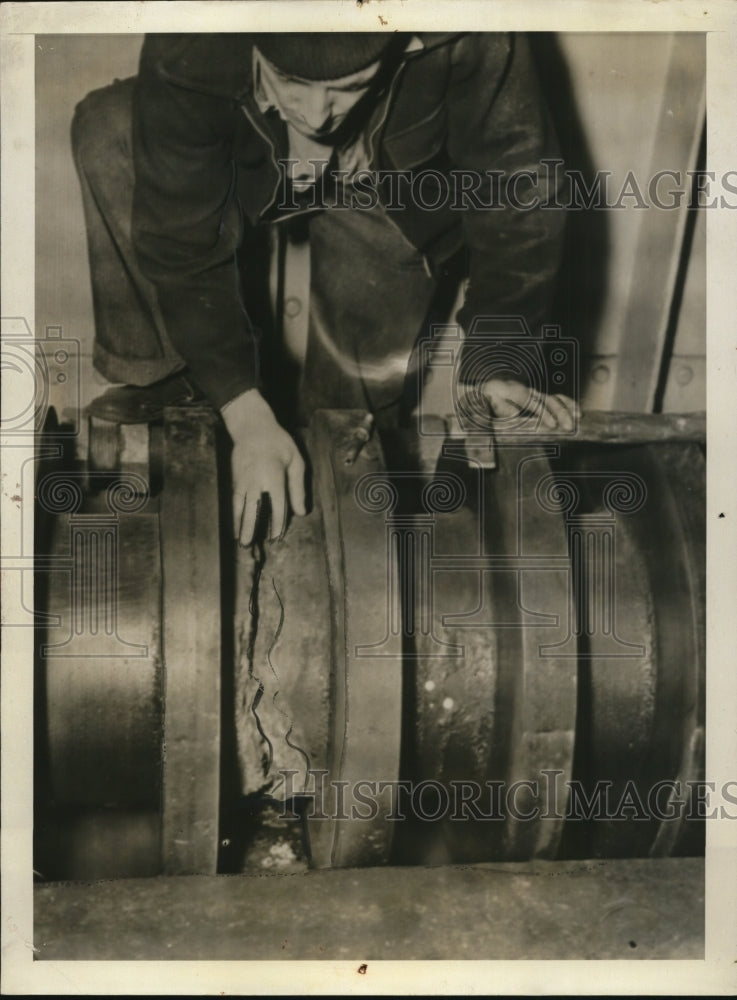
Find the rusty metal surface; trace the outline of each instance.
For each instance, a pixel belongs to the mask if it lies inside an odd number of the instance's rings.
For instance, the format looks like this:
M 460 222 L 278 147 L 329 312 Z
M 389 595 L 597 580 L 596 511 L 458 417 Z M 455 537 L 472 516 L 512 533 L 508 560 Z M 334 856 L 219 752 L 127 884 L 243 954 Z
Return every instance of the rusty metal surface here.
M 88 467 L 90 471 L 111 471 L 119 468 L 122 447 L 121 434 L 121 425 L 93 417 L 88 417 Z
M 676 413 L 639 413 L 589 410 L 583 414 L 577 428 L 576 441 L 583 442 L 628 445 L 675 441 L 706 442 L 706 412 Z
M 158 517 L 143 513 L 120 517 L 109 539 L 117 548 L 117 565 L 103 565 L 103 553 L 88 552 L 84 560 L 83 595 L 73 589 L 73 544 L 78 550 L 88 534 L 91 541 L 108 519 L 94 514 L 60 515 L 55 521 L 51 554 L 69 564 L 49 573 L 49 608 L 60 617 L 59 625 L 48 628 L 41 664 L 46 702 L 49 790 L 52 801 L 60 805 L 156 805 L 159 793 L 161 652 L 158 607 L 160 587 Z M 103 573 L 111 575 L 93 590 L 92 586 Z M 110 616 L 110 602 L 115 602 L 115 623 Z
M 331 659 L 329 586 L 326 568 L 321 508 L 317 502 L 307 516 L 292 519 L 283 538 L 255 548 L 236 547 L 236 593 L 235 604 L 236 653 L 234 710 L 241 794 L 248 795 L 265 789 L 275 799 L 303 791 L 308 781 L 307 769 L 325 767 L 328 742 Z
M 644 802 L 655 781 L 704 777 L 704 457 L 699 444 L 675 440 L 631 447 L 497 442 L 493 469 L 458 437 L 424 442 L 411 433 L 372 435 L 364 411 L 318 411 L 304 441 L 312 460 L 313 508 L 307 517 L 293 519 L 283 540 L 237 553 L 235 717 L 242 794 L 266 791 L 279 800 L 304 791 L 318 794 L 309 832 L 314 867 L 384 864 L 393 858 L 434 864 L 567 856 L 636 856 L 699 853 L 704 828 L 695 823 L 622 820 L 564 827 L 569 777 L 589 792 L 601 781 L 612 781 L 612 802 L 631 784 Z M 89 878 L 120 873 L 135 875 L 157 870 L 161 821 L 164 871 L 213 873 L 217 862 L 221 729 L 219 527 L 214 415 L 210 410 L 169 410 L 163 433 L 163 455 L 152 462 L 165 485 L 161 498 L 131 513 L 107 513 L 90 468 L 83 510 L 52 517 L 51 555 L 66 560 L 66 570 L 50 573 L 47 606 L 62 622 L 39 669 L 48 739 L 45 795 L 58 809 L 46 837 L 69 862 L 64 874 Z M 545 801 L 523 787 L 514 802 L 519 814 L 542 804 L 545 820 L 507 816 L 501 823 L 434 819 L 412 827 L 387 821 L 395 803 L 390 786 L 377 796 L 375 784 L 401 778 L 451 789 L 456 782 L 529 783 L 546 791 Z M 106 532 L 115 523 L 115 629 L 91 628 L 108 601 L 104 573 L 71 583 L 79 532 Z M 369 782 L 371 805 L 354 794 L 359 781 Z M 75 614 L 95 641 L 83 649 Z M 399 849 L 392 855 L 392 838 L 400 826 Z M 327 772 L 322 787 L 308 771 Z M 424 803 L 433 812 L 437 790 Z
M 558 772 L 540 813 L 552 812 L 558 819 L 534 821 L 512 817 L 503 830 L 505 857 L 512 860 L 530 857 L 554 857 L 561 837 L 566 803 L 566 783 L 572 774 L 577 708 L 577 645 L 568 628 L 572 594 L 565 523 L 558 510 L 541 502 L 541 487 L 549 474 L 549 452 L 535 444 L 520 448 L 499 448 L 498 472 L 490 476 L 494 497 L 487 514 L 487 550 L 495 564 L 509 558 L 518 569 L 506 576 L 502 599 L 512 627 L 505 626 L 503 615 L 500 630 L 500 657 L 503 667 L 497 701 L 499 711 L 506 707 L 508 752 L 506 769 L 499 776 L 509 783 L 529 780 L 540 793 L 546 787 L 545 770 Z M 537 797 L 532 794 L 517 806 L 522 818 Z M 494 757 L 489 764 L 497 776 Z
M 491 418 L 489 422 L 489 433 L 502 441 L 523 443 L 532 440 L 539 445 L 574 441 L 578 444 L 627 445 L 652 443 L 683 442 L 706 443 L 706 411 L 683 413 L 647 413 L 595 410 L 587 410 L 581 415 L 574 432 L 549 429 L 541 426 L 537 417 L 517 421 L 513 431 L 509 429 L 508 422 Z M 449 431 L 457 436 L 463 436 L 463 430 L 459 428 L 457 418 L 452 415 L 445 418 Z M 471 437 L 472 447 L 479 447 L 486 453 L 488 446 L 482 434 L 477 436 L 478 444 Z
M 415 626 L 410 663 L 413 679 L 415 745 L 409 775 L 416 782 L 439 782 L 449 790 L 453 781 L 478 782 L 482 787 L 487 778 L 497 730 L 496 698 L 499 678 L 499 651 L 496 632 L 483 621 L 484 614 L 490 614 L 489 581 L 481 570 L 459 566 L 445 568 L 418 570 L 414 598 Z M 419 860 L 436 863 L 493 857 L 499 835 L 498 824 L 487 825 L 478 843 L 478 833 L 469 822 L 462 823 L 463 833 L 459 838 L 458 823 L 449 818 L 441 822 L 420 823 L 407 853 L 419 852 Z M 432 524 L 432 542 L 425 545 L 426 553 L 440 559 L 454 558 L 456 562 L 465 557 L 485 564 L 479 519 L 479 500 L 475 498 L 448 513 L 436 512 L 423 518 Z M 468 493 L 478 492 L 483 483 L 478 473 L 463 468 L 463 460 L 444 464 Z M 435 791 L 428 790 L 425 803 L 418 802 L 419 811 L 431 814 L 438 805 Z M 431 586 L 422 587 L 421 577 L 423 572 Z M 472 622 L 474 611 L 479 623 Z
M 671 657 L 684 666 L 679 675 L 678 706 L 671 719 L 663 717 L 655 739 L 674 737 L 676 760 L 669 765 L 678 781 L 704 781 L 705 775 L 706 624 L 706 461 L 702 451 L 698 446 L 677 447 L 671 446 L 654 450 L 654 457 L 668 484 L 677 527 L 678 546 L 681 552 L 675 572 L 683 572 L 680 601 L 672 608 L 677 624 L 676 632 L 682 643 L 681 648 L 671 647 Z M 686 821 L 682 816 L 678 821 L 662 821 L 650 849 L 651 856 L 702 852 L 704 848 L 703 822 Z M 678 736 L 673 733 L 674 728 L 680 731 Z
M 98 469 L 81 469 L 66 451 L 40 463 L 37 484 L 35 606 L 48 613 L 47 624 L 37 630 L 35 692 L 35 778 L 34 865 L 48 877 L 90 878 L 151 875 L 159 872 L 159 814 L 161 751 L 161 672 L 159 527 L 156 506 L 141 475 L 111 476 Z
M 368 509 L 356 501 L 356 485 L 365 475 L 384 475 L 384 463 L 378 439 L 366 440 L 368 427 L 364 411 L 318 411 L 304 436 L 312 467 L 312 509 L 306 517 L 293 518 L 283 538 L 238 554 L 236 610 L 237 650 L 235 715 L 242 794 L 264 793 L 278 801 L 303 792 L 316 795 L 308 832 L 313 865 L 382 864 L 389 860 L 392 826 L 385 818 L 391 807 L 391 793 L 377 795 L 374 807 L 354 800 L 355 783 L 397 780 L 401 731 L 401 634 L 386 632 L 395 563 L 387 549 L 386 512 Z M 373 819 L 349 819 L 354 810 L 376 810 Z M 338 782 L 348 783 L 342 803 L 332 796 Z M 362 648 L 381 643 L 378 657 Z
M 562 833 L 566 779 L 571 778 L 576 714 L 576 649 L 569 644 L 559 657 L 555 646 L 567 640 L 568 612 L 571 600 L 566 534 L 560 511 L 543 508 L 536 497 L 536 484 L 551 472 L 545 452 L 535 445 L 499 448 L 493 472 L 482 461 L 469 468 L 469 453 L 463 441 L 447 443 L 435 474 L 435 490 L 446 480 L 454 485 L 458 497 L 425 517 L 433 540 L 428 541 L 431 588 L 416 587 L 416 624 L 413 649 L 416 744 L 411 765 L 414 781 L 443 782 L 455 804 L 454 781 L 484 790 L 486 781 L 533 783 L 547 788 L 544 770 L 557 769 L 560 783 L 552 785 L 551 810 L 556 807 L 562 819 L 523 823 L 508 814 L 505 821 L 492 824 L 474 821 L 472 809 L 464 807 L 462 824 L 452 807 L 445 822 L 423 822 L 415 840 L 431 863 L 554 856 Z M 530 811 L 529 789 L 522 788 L 517 803 L 520 814 Z M 489 804 L 484 797 L 479 810 L 489 813 Z
M 221 632 L 219 504 L 215 446 L 216 415 L 207 408 L 169 408 L 164 413 L 164 489 L 161 497 L 162 621 L 164 657 L 164 695 L 162 783 L 162 863 L 166 874 L 215 873 L 217 861 L 221 730 Z
M 214 872 L 217 854 L 220 732 L 220 590 L 217 483 L 214 446 L 215 420 L 211 411 L 171 410 L 166 419 L 165 475 L 167 486 L 159 502 L 152 500 L 144 462 L 131 463 L 111 445 L 125 436 L 104 426 L 91 428 L 91 459 L 87 469 L 55 469 L 39 487 L 40 502 L 52 511 L 70 503 L 72 512 L 47 517 L 43 535 L 51 537 L 38 565 L 51 567 L 41 603 L 60 620 L 42 635 L 39 650 L 37 717 L 47 736 L 39 741 L 37 840 L 42 867 L 78 878 L 177 872 Z
M 144 808 L 85 807 L 61 808 L 38 813 L 35 824 L 35 839 L 34 868 L 45 878 L 61 878 L 87 882 L 102 879 L 143 878 L 159 875 L 161 871 L 160 845 L 161 833 L 161 818 L 158 806 Z
M 355 461 L 350 441 L 354 429 L 365 426 L 365 415 L 358 411 L 323 411 L 316 411 L 311 423 L 309 441 L 314 473 L 314 490 L 322 506 L 330 593 L 331 629 L 331 703 L 326 795 L 321 792 L 316 797 L 316 817 L 309 822 L 310 850 L 314 867 L 385 863 L 389 858 L 394 825 L 386 820 L 392 810 L 392 792 L 380 786 L 399 778 L 401 731 L 402 662 L 401 630 L 392 625 L 393 597 L 397 584 L 394 556 L 388 546 L 387 516 L 391 509 L 391 490 L 385 476 L 385 462 L 376 436 L 366 443 Z M 371 782 L 370 807 L 357 796 L 359 782 Z M 345 793 L 342 809 L 335 790 L 345 781 Z
M 704 507 L 704 459 L 699 445 L 671 443 L 622 449 L 589 449 L 577 451 L 562 460 L 561 479 L 572 474 L 581 489 L 581 520 L 593 538 L 608 538 L 607 550 L 595 542 L 582 552 L 582 574 L 577 581 L 579 614 L 592 616 L 581 639 L 582 696 L 577 744 L 577 771 L 589 793 L 600 783 L 610 781 L 609 800 L 615 804 L 630 796 L 627 818 L 599 819 L 589 825 L 585 851 L 600 857 L 644 856 L 688 849 L 698 851 L 703 826 L 697 822 L 657 821 L 657 811 L 668 809 L 669 795 L 661 795 L 655 809 L 649 795 L 658 782 L 703 778 L 705 542 Z M 599 617 L 591 610 L 597 602 L 602 608 Z M 603 604 L 611 610 L 608 622 Z M 604 571 L 609 559 L 611 573 Z
M 239 960 L 340 959 L 369 964 L 365 981 L 371 983 L 371 960 L 394 959 L 701 959 L 704 955 L 704 859 L 679 859 L 519 864 L 318 871 L 294 876 L 260 873 L 256 876 L 164 878 L 97 883 L 38 885 L 35 891 L 34 943 L 36 960 Z M 295 972 L 286 961 L 284 974 L 292 984 Z
M 160 439 L 163 434 L 162 424 L 116 424 L 109 421 L 90 416 L 88 420 L 88 444 L 87 467 L 90 477 L 90 487 L 94 488 L 95 474 L 128 472 L 139 475 L 149 483 L 151 493 L 158 493 L 160 489 L 161 444 L 156 447 L 153 440 Z

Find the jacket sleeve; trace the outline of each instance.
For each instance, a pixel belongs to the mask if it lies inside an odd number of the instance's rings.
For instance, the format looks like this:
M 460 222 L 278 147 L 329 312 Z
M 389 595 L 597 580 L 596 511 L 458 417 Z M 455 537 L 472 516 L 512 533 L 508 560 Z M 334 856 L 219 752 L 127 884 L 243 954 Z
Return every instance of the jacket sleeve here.
M 256 342 L 241 296 L 236 256 L 242 219 L 235 195 L 235 171 L 232 148 L 237 102 L 185 88 L 167 77 L 160 55 L 167 43 L 154 38 L 145 41 L 134 98 L 133 139 L 135 182 L 133 217 L 133 241 L 141 271 L 156 285 L 162 315 L 171 341 L 190 369 L 193 378 L 214 405 L 219 406 L 258 383 Z
M 541 165 L 542 159 L 559 157 L 557 142 L 537 80 L 526 35 L 491 34 L 466 34 L 454 44 L 448 96 L 448 150 L 455 169 L 484 173 L 493 170 L 502 178 L 495 191 L 493 203 L 501 208 L 468 208 L 462 214 L 469 277 L 464 304 L 457 317 L 466 332 L 477 317 L 509 315 L 521 316 L 536 335 L 542 322 L 549 321 L 549 311 L 562 248 L 565 212 L 556 202 L 555 179 L 563 173 Z M 470 367 L 462 361 L 460 379 L 471 381 Z M 491 191 L 487 182 L 484 200 L 488 204 Z M 506 190 L 509 180 L 517 177 L 517 185 Z M 533 180 L 523 172 L 530 170 Z

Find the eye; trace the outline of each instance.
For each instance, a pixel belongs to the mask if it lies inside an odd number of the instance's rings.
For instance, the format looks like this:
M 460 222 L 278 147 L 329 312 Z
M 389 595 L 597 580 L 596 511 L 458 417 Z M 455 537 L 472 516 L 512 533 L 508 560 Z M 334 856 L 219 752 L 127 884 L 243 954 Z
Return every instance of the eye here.
M 362 82 L 328 89 L 333 93 L 340 94 L 359 93 L 367 89 L 367 84 Z

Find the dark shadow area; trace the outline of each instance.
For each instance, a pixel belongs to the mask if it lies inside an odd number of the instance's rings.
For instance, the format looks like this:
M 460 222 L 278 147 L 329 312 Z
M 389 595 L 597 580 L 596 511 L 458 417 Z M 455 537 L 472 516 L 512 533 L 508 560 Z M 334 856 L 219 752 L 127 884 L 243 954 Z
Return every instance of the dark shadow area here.
M 671 360 L 675 346 L 679 317 L 683 300 L 696 227 L 699 209 L 694 207 L 687 213 L 685 228 L 668 320 L 661 357 L 661 363 L 655 395 L 653 410 L 658 413 L 663 412 L 663 403 L 666 392 Z M 698 174 L 706 169 L 706 122 L 704 122 L 689 198 L 689 205 L 697 206 L 699 202 Z M 706 320 L 704 315 L 704 330 Z
M 229 839 L 223 829 L 228 826 L 227 812 L 240 793 L 234 710 L 235 700 L 235 638 L 234 634 L 236 581 L 236 543 L 232 536 L 232 496 L 230 462 L 230 443 L 224 428 L 218 428 L 216 439 L 219 492 L 221 601 L 221 746 L 219 859 L 223 857 L 223 846 Z M 234 852 L 226 852 L 224 857 L 229 860 Z
M 585 356 L 601 316 L 609 262 L 608 219 L 606 210 L 579 208 L 568 212 L 564 249 L 550 320 L 562 327 L 563 336 L 576 338 L 579 343 L 581 356 Z M 538 74 L 556 132 L 566 173 L 577 171 L 587 190 L 591 188 L 596 169 L 576 104 L 569 72 L 555 33 L 531 33 L 529 37 Z M 569 192 L 567 183 L 560 197 L 568 204 Z
M 49 844 L 50 822 L 45 813 L 48 809 L 50 790 L 48 734 L 48 711 L 45 682 L 45 666 L 42 656 L 42 647 L 47 642 L 48 622 L 38 610 L 48 607 L 49 574 L 38 569 L 34 572 L 34 608 L 37 609 L 34 630 L 34 824 L 33 858 L 34 870 L 44 878 L 52 860 Z M 50 549 L 53 518 L 37 502 L 34 507 L 34 552 L 36 559 L 47 554 Z M 51 408 L 41 436 L 41 446 L 58 431 L 58 422 L 55 411 Z M 35 481 L 36 487 L 44 475 L 54 467 L 50 459 L 42 457 L 37 462 Z
M 223 804 L 218 865 L 218 874 L 239 874 L 255 870 L 265 872 L 276 870 L 282 874 L 305 869 L 309 853 L 304 815 L 310 805 L 310 800 L 305 797 L 296 797 L 285 802 L 276 801 L 268 795 L 257 792 Z

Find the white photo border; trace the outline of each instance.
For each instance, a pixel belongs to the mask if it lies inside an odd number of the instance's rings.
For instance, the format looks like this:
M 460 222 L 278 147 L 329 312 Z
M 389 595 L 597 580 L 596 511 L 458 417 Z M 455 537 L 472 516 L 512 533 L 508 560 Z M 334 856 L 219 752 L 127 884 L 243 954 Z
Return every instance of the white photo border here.
M 730 995 L 737 991 L 737 823 L 719 819 L 706 823 L 706 955 L 704 961 L 647 961 L 547 962 L 515 961 L 372 962 L 368 974 L 358 977 L 356 961 L 214 962 L 121 962 L 33 961 L 32 860 L 32 629 L 4 629 L 2 689 L 2 991 L 7 994 L 329 994 L 615 994 Z M 370 30 L 504 30 L 574 32 L 704 32 L 707 36 L 707 168 L 720 176 L 737 167 L 737 144 L 734 125 L 737 96 L 737 4 L 724 0 L 468 0 L 236 0 L 147 2 L 85 3 L 5 3 L 0 10 L 2 30 L 2 316 L 24 318 L 34 331 L 34 35 L 43 34 L 169 31 L 174 24 L 179 31 Z M 737 578 L 737 303 L 737 211 L 715 209 L 707 217 L 707 396 L 708 400 L 707 543 L 707 778 L 718 786 L 737 777 L 737 672 L 734 667 Z M 33 498 L 14 499 L 23 449 L 3 440 L 2 551 L 12 550 L 16 533 L 24 531 L 23 551 L 32 552 L 32 519 L 18 514 Z M 17 402 L 8 396 L 2 406 L 12 413 Z

